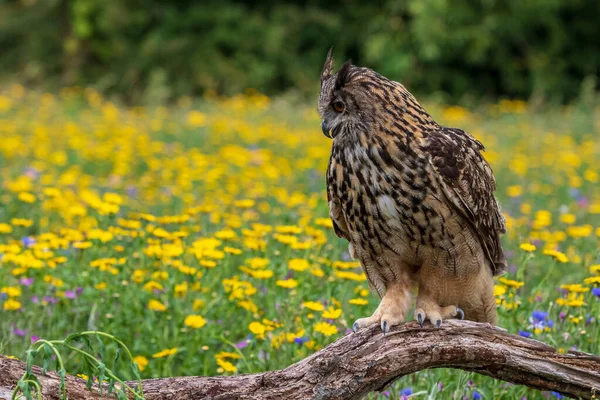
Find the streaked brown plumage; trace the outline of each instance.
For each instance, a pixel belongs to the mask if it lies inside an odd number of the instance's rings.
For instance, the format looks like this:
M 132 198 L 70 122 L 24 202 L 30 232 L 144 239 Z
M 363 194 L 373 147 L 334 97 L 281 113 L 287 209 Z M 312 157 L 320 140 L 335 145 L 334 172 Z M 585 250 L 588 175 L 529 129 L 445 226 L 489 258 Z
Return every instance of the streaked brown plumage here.
M 327 175 L 327 191 L 331 216 L 336 234 L 350 242 L 351 255 L 360 260 L 371 287 L 383 299 L 372 317 L 358 319 L 354 329 L 378 323 L 385 332 L 393 325 L 404 321 L 410 305 L 413 288 L 418 288 L 415 317 L 421 323 L 427 319 L 439 326 L 443 319 L 457 316 L 479 321 L 495 323 L 496 315 L 492 276 L 504 273 L 506 266 L 499 235 L 505 232 L 505 223 L 493 194 L 495 182 L 491 169 L 481 154 L 485 147 L 463 130 L 440 126 L 402 85 L 386 78 L 369 69 L 345 63 L 336 74 L 332 74 L 333 60 L 330 50 L 321 77 L 321 90 L 318 109 L 323 121 L 323 132 L 334 139 Z

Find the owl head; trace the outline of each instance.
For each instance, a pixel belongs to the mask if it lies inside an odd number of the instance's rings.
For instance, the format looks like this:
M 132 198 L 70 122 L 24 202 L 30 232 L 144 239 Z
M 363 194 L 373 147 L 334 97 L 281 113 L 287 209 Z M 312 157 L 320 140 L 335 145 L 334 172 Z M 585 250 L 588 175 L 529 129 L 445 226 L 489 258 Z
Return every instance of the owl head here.
M 350 131 L 367 124 L 372 115 L 372 96 L 369 90 L 368 81 L 384 78 L 367 68 L 363 68 L 352 65 L 352 60 L 346 61 L 335 75 L 333 72 L 333 62 L 332 48 L 328 53 L 321 75 L 321 87 L 318 104 L 318 111 L 322 119 L 321 127 L 325 136 L 332 139 L 346 131 Z
M 375 133 L 380 129 L 372 129 L 375 122 L 380 126 L 400 123 L 404 120 L 414 120 L 413 115 L 417 115 L 420 122 L 430 122 L 430 117 L 401 83 L 390 80 L 368 68 L 352 65 L 351 60 L 346 61 L 335 75 L 333 71 L 333 60 L 332 49 L 330 49 L 321 74 L 321 87 L 318 104 L 318 111 L 322 119 L 322 131 L 328 138 L 344 137 L 348 140 L 352 140 L 352 133 L 361 131 Z

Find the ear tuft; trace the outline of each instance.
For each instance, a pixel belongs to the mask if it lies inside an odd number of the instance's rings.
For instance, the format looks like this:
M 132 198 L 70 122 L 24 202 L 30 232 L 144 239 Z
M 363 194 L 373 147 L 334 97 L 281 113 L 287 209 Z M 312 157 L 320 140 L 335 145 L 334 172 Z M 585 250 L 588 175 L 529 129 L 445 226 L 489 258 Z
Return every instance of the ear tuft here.
M 332 75 L 333 65 L 334 60 L 333 59 L 333 45 L 332 45 L 328 52 L 326 59 L 321 75 L 321 85 L 323 84 L 324 80 L 328 77 Z
M 350 72 L 352 65 L 352 60 L 350 59 L 344 63 L 340 69 L 337 74 L 335 86 L 336 90 L 341 88 L 349 81 L 350 77 Z

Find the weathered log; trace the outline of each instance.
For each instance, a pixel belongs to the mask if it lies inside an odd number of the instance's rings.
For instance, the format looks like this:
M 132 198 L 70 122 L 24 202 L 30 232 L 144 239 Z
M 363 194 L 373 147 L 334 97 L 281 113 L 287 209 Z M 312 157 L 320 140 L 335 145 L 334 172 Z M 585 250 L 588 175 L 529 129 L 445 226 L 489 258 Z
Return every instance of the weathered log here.
M 369 392 L 382 390 L 399 377 L 429 368 L 456 368 L 539 389 L 556 391 L 568 396 L 588 399 L 600 397 L 600 357 L 580 352 L 561 353 L 542 342 L 510 334 L 500 328 L 468 321 L 446 321 L 439 330 L 428 325 L 421 329 L 414 321 L 396 328 L 384 336 L 377 327 L 344 336 L 316 353 L 282 370 L 253 374 L 224 377 L 184 377 L 143 380 L 144 394 L 149 399 L 357 399 Z M 24 363 L 0 356 L 0 398 L 7 397 L 24 371 Z M 73 377 L 67 377 L 68 399 L 97 399 L 100 395 L 88 391 L 83 380 Z M 44 377 L 39 369 L 33 369 L 42 384 L 44 399 L 58 399 L 58 376 L 52 373 Z

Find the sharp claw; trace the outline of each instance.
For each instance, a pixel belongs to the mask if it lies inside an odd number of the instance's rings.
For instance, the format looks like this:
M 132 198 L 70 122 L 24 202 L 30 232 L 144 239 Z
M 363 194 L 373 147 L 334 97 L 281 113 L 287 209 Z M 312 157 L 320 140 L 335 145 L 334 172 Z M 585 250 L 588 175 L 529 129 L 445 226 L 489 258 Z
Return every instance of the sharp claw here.
M 388 329 L 388 322 L 384 320 L 383 322 L 382 320 L 381 327 L 382 330 L 384 337 L 386 333 L 387 333 Z
M 441 324 L 442 324 L 442 320 L 441 319 L 437 319 L 439 320 L 436 320 L 436 327 L 439 328 L 440 328 Z
M 465 314 L 464 316 L 464 311 L 460 308 L 457 307 L 457 315 L 460 320 L 464 320 Z
M 353 332 L 356 333 L 358 329 L 358 324 L 359 323 L 355 322 L 352 327 Z
M 421 313 L 418 313 L 417 316 L 417 320 L 421 328 L 423 328 L 423 317 Z

